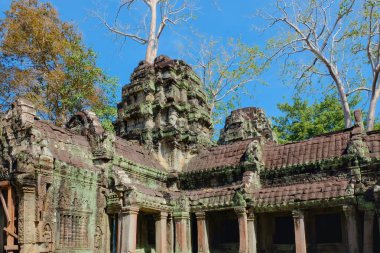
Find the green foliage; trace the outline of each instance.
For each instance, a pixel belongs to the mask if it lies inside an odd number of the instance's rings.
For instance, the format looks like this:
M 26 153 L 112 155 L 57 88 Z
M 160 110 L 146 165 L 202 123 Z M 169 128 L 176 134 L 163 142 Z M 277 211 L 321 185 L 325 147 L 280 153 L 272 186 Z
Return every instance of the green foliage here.
M 232 110 L 240 104 L 240 98 L 244 95 L 251 96 L 250 89 L 257 81 L 257 77 L 261 74 L 265 67 L 263 63 L 263 55 L 258 47 L 249 47 L 239 41 L 230 40 L 227 46 L 220 46 L 218 41 L 211 40 L 204 43 L 199 51 L 198 61 L 195 67 L 202 80 L 207 97 L 208 103 L 211 109 L 211 117 L 213 125 L 220 124 L 229 113 Z
M 303 100 L 299 97 L 295 97 L 292 104 L 286 103 L 276 105 L 278 108 L 284 115 L 273 118 L 274 125 L 274 129 L 276 132 L 280 142 L 298 141 L 310 138 L 317 135 L 334 131 L 344 129 L 344 117 L 339 100 L 333 95 L 326 95 L 322 101 L 309 105 L 308 100 Z M 349 104 L 354 107 L 358 104 L 359 100 L 355 97 Z
M 85 47 L 80 34 L 76 30 L 73 25 L 61 21 L 56 10 L 48 3 L 41 3 L 36 0 L 18 0 L 12 2 L 10 9 L 5 14 L 4 19 L 0 20 L 0 88 L 0 109 L 4 111 L 17 96 L 23 96 L 30 100 L 36 105 L 39 114 L 42 118 L 54 121 L 58 125 L 63 125 L 73 113 L 83 110 L 94 110 L 108 128 L 113 124 L 109 123 L 116 114 L 115 109 L 111 109 L 111 103 L 115 96 L 116 80 L 107 76 L 96 64 L 97 57 L 94 51 Z

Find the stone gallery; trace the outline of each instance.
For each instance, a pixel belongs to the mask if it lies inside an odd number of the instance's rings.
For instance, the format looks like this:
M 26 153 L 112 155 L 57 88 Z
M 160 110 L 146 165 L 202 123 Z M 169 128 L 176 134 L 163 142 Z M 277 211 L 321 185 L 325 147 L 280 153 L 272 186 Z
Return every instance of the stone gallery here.
M 263 110 L 252 107 L 233 111 L 226 120 L 217 145 L 212 141 L 209 108 L 200 80 L 189 66 L 183 62 L 160 56 L 152 65 L 142 61 L 131 76 L 131 83 L 122 89 L 122 102 L 118 104 L 118 117 L 115 123 L 116 133 L 111 134 L 104 131 L 94 113 L 78 112 L 62 128 L 38 118 L 33 104 L 22 98 L 17 99 L 10 110 L 0 118 L 0 228 L 2 232 L 0 239 L 0 252 L 15 253 L 40 253 L 44 252 L 71 253 L 244 253 L 369 253 L 380 252 L 380 131 L 365 132 L 360 111 L 355 111 L 355 125 L 350 128 L 318 136 L 307 140 L 285 144 L 278 144 Z

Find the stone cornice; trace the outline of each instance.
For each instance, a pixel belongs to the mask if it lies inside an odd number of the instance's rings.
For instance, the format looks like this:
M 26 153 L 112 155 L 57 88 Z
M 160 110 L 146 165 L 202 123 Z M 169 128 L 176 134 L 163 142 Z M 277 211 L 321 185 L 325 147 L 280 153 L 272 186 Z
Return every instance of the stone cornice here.
M 161 171 L 157 169 L 152 168 L 140 165 L 129 160 L 121 156 L 115 156 L 115 157 L 112 164 L 118 166 L 126 171 L 139 176 L 142 177 L 153 179 L 161 181 L 167 181 L 168 177 L 168 172 Z

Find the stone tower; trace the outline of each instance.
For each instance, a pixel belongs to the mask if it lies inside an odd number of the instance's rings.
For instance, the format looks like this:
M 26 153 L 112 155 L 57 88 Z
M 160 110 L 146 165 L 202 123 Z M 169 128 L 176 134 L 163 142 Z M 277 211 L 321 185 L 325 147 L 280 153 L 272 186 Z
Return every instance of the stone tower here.
M 224 128 L 221 131 L 220 135 L 219 144 L 228 144 L 233 142 L 240 141 L 256 137 L 261 137 L 268 141 L 275 141 L 275 136 L 270 124 L 269 120 L 267 119 L 263 109 L 254 107 L 248 107 L 232 111 L 231 113 L 226 119 Z
M 153 64 L 142 61 L 131 76 L 131 83 L 123 87 L 122 94 L 122 101 L 118 106 L 118 118 L 116 123 L 117 135 L 128 140 L 136 140 L 143 144 L 155 154 L 167 169 L 180 171 L 186 161 L 202 148 L 211 145 L 211 134 L 210 109 L 206 102 L 206 96 L 202 89 L 201 81 L 191 68 L 191 67 L 182 61 L 174 60 L 164 56 L 159 56 Z

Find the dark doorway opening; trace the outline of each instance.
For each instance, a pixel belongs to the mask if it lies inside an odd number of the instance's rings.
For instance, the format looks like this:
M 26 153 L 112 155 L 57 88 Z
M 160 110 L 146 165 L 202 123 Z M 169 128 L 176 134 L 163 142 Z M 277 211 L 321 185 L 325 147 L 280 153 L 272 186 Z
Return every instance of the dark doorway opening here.
M 190 218 L 191 226 L 191 240 L 192 252 L 194 253 L 198 253 L 198 230 L 196 217 L 194 213 L 192 213 Z
M 117 245 L 118 241 L 117 237 L 118 229 L 118 217 L 115 213 L 115 215 L 110 215 L 109 218 L 109 225 L 111 233 L 111 237 L 110 250 L 111 253 L 116 253 L 117 251 Z
M 275 230 L 273 239 L 273 243 L 276 244 L 287 244 L 287 245 L 296 243 L 295 242 L 294 222 L 292 216 L 278 216 L 280 217 L 275 217 Z
M 315 219 L 316 235 L 316 242 L 319 243 L 341 243 L 342 241 L 341 213 L 333 213 L 331 214 L 324 214 L 316 215 Z
M 142 252 L 148 253 L 155 252 L 156 244 L 156 235 L 155 222 L 155 218 L 154 214 L 141 212 L 138 214 L 137 225 L 137 249 L 142 250 L 144 251 Z
M 232 211 L 226 211 L 207 213 L 206 219 L 207 219 L 210 253 L 235 253 L 239 251 L 239 228 L 237 215 Z

